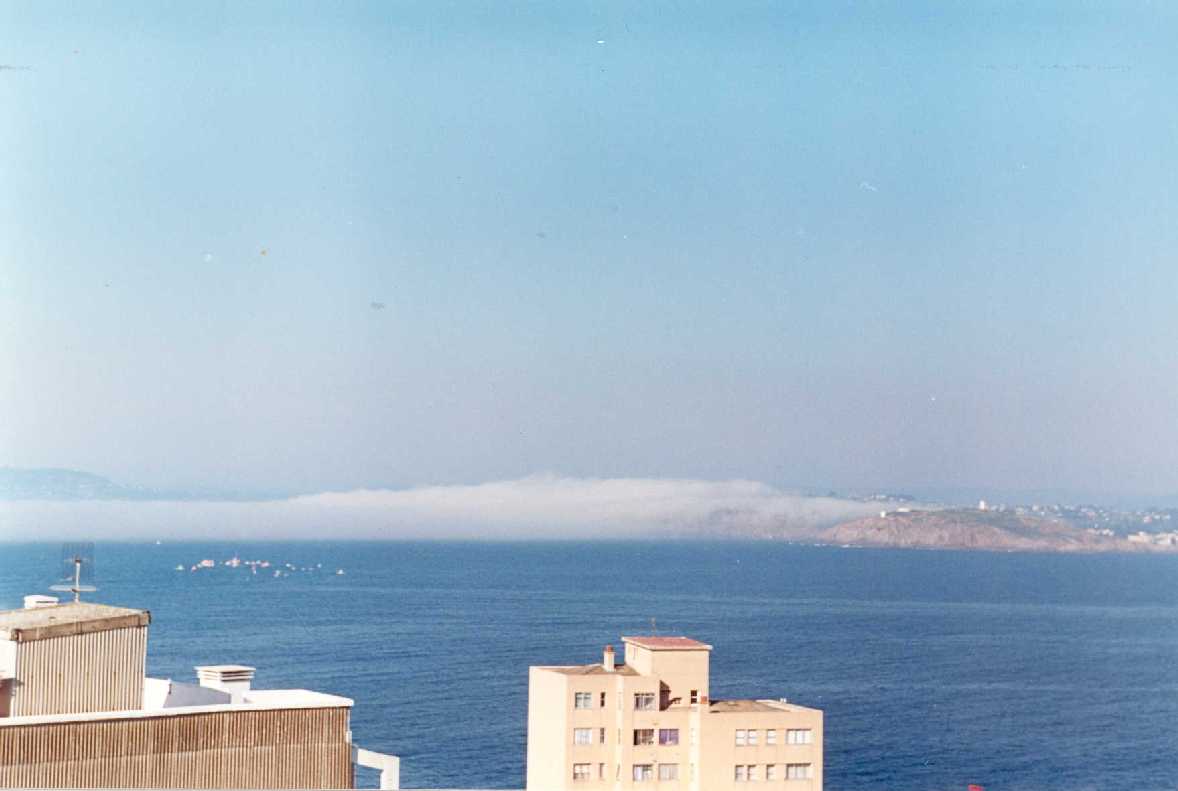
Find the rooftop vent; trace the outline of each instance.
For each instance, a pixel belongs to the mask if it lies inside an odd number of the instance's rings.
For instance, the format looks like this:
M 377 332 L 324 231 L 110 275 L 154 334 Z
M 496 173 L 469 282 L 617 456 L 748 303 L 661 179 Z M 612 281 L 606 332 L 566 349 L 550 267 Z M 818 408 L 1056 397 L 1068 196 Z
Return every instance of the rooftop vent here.
M 236 695 L 249 692 L 256 668 L 242 665 L 214 665 L 210 666 L 195 666 L 200 686 L 216 689 Z
M 603 654 L 603 667 L 606 672 L 615 672 L 615 652 L 612 645 L 606 645 Z
M 58 597 L 38 594 L 24 596 L 24 609 L 34 609 L 53 606 L 59 603 Z

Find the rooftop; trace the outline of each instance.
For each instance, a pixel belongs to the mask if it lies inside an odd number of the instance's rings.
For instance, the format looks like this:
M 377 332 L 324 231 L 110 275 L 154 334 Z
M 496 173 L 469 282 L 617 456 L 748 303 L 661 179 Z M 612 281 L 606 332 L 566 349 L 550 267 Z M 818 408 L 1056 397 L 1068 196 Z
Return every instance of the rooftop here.
M 241 703 L 227 703 L 162 707 L 154 706 L 137 709 L 22 716 L 0 718 L 0 728 L 52 723 L 115 720 L 179 716 L 219 712 L 233 712 L 284 709 L 350 708 L 354 705 L 353 699 L 302 689 L 252 690 L 245 694 Z
M 567 675 L 610 675 L 612 671 L 607 671 L 600 662 L 592 664 L 573 666 L 559 666 L 549 667 L 550 670 Z M 630 676 L 638 675 L 636 671 L 626 665 L 618 663 L 611 674 Z
M 712 700 L 709 704 L 709 713 L 732 713 L 797 711 L 810 710 L 806 707 L 790 704 L 783 700 L 757 699 L 734 699 L 732 700 Z
M 85 602 L 71 602 L 48 606 L 0 611 L 0 639 L 20 642 L 24 642 L 68 635 L 89 633 L 136 626 L 146 626 L 150 621 L 149 611 Z
M 712 646 L 684 636 L 622 636 L 623 643 L 631 643 L 652 650 L 711 650 Z

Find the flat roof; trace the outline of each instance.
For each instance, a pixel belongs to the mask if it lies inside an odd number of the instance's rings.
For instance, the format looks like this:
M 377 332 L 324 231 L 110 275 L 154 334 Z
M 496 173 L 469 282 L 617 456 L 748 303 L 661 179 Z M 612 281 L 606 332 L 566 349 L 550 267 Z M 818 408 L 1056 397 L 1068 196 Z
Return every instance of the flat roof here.
M 567 675 L 610 675 L 615 674 L 619 675 L 632 676 L 639 675 L 636 671 L 626 665 L 619 663 L 615 665 L 614 672 L 606 671 L 601 663 L 594 663 L 594 664 L 571 666 L 551 666 L 544 668 Z
M 354 704 L 353 699 L 302 689 L 283 690 L 252 690 L 244 695 L 242 703 L 212 704 L 159 708 L 17 716 L 0 718 L 0 732 L 4 728 L 53 723 L 99 721 L 168 717 L 221 712 L 243 712 L 267 710 L 290 709 L 351 708 Z
M 621 640 L 625 643 L 631 643 L 652 650 L 712 650 L 712 646 L 684 636 L 623 636 Z
M 0 639 L 18 642 L 23 642 L 130 627 L 145 626 L 150 623 L 150 613 L 146 610 L 133 609 L 87 602 L 71 602 L 38 607 L 0 611 Z
M 813 711 L 811 708 L 777 700 L 765 699 L 734 699 L 730 700 L 710 700 L 708 713 L 718 713 L 779 712 Z

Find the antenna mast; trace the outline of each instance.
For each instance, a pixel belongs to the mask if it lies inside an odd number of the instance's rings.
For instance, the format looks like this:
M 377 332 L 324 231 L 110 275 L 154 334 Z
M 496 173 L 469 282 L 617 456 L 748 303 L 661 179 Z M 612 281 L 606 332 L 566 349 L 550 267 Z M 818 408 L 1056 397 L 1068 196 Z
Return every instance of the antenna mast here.
M 96 586 L 88 583 L 93 574 L 93 543 L 84 543 L 83 544 L 63 545 L 62 556 L 62 563 L 64 567 L 63 582 L 49 586 L 51 590 L 74 593 L 74 602 L 80 602 L 80 592 L 92 592 L 97 590 Z

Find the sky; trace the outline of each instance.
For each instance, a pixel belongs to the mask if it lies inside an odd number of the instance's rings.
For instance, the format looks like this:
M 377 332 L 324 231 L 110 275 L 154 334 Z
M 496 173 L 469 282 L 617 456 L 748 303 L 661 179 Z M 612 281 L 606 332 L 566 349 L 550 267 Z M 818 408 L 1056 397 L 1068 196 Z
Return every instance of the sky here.
M 73 468 L 148 487 L 296 493 L 479 484 L 547 474 L 570 480 L 754 481 L 776 489 L 1047 489 L 1131 495 L 1178 493 L 1178 103 L 1173 100 L 1178 6 L 1168 3 L 283 3 L 0 3 L 0 466 Z

